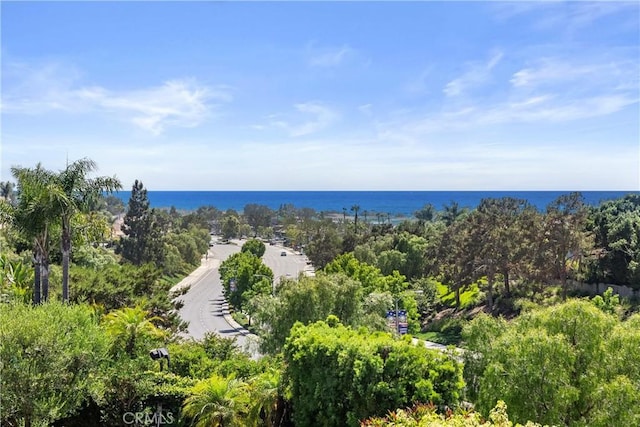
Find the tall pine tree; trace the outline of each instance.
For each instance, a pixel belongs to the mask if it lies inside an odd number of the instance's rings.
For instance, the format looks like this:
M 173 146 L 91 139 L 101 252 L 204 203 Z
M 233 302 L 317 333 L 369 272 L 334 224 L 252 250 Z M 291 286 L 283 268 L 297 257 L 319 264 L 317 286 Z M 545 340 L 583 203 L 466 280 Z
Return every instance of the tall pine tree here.
M 122 230 L 126 237 L 122 238 L 121 243 L 121 253 L 124 259 L 135 265 L 139 265 L 151 262 L 162 264 L 163 255 L 163 244 L 161 238 L 161 232 L 157 224 L 155 210 L 150 208 L 147 192 L 142 182 L 136 180 L 133 185 L 130 198 L 128 204 L 128 209 L 124 219 Z

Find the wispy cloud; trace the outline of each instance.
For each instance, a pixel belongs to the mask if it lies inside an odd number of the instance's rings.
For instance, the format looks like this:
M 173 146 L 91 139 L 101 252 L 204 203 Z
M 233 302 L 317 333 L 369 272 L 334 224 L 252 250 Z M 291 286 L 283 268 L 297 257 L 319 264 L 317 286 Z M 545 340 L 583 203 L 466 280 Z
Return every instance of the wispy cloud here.
M 99 112 L 130 123 L 139 128 L 156 135 L 163 133 L 169 127 L 193 127 L 199 125 L 211 114 L 214 103 L 228 102 L 232 100 L 228 88 L 222 87 L 215 88 L 200 84 L 194 79 L 176 79 L 167 81 L 158 86 L 139 89 L 114 91 L 100 86 L 83 86 L 78 83 L 81 74 L 72 67 L 65 67 L 58 64 L 47 64 L 42 67 L 30 67 L 23 64 L 17 64 L 12 68 L 14 73 L 19 70 L 25 72 L 11 90 L 3 92 L 2 109 L 5 113 L 40 114 L 54 111 L 79 114 Z
M 372 114 L 372 109 L 373 105 L 370 103 L 366 103 L 368 104 L 363 104 L 357 107 L 358 111 L 367 116 L 371 116 Z
M 283 129 L 292 137 L 300 137 L 318 132 L 328 127 L 336 122 L 339 118 L 339 114 L 332 109 L 318 102 L 309 102 L 293 105 L 297 113 L 291 113 L 286 115 L 284 119 L 282 114 L 271 115 L 270 126 Z M 311 120 L 307 116 L 312 116 Z
M 309 58 L 309 65 L 316 67 L 334 67 L 340 65 L 345 59 L 349 55 L 354 51 L 351 48 L 345 45 L 337 48 L 331 48 L 321 49 L 321 51 L 314 54 Z
M 421 72 L 417 77 L 407 83 L 405 87 L 406 92 L 413 95 L 422 95 L 429 92 L 429 83 L 428 79 L 431 75 L 433 71 L 433 67 L 428 67 Z
M 627 1 L 569 1 L 549 0 L 551 1 L 527 2 L 496 2 L 491 4 L 496 19 L 502 21 L 513 19 L 525 15 L 531 16 L 530 24 L 531 28 L 544 31 L 561 29 L 563 31 L 570 33 L 583 29 L 610 15 L 627 13 L 631 19 L 637 19 L 639 6 L 637 2 Z
M 408 138 L 417 140 L 423 135 L 453 131 L 467 131 L 473 129 L 485 128 L 496 125 L 531 123 L 547 124 L 569 122 L 577 120 L 606 116 L 620 111 L 639 102 L 638 97 L 621 94 L 600 95 L 575 99 L 548 94 L 506 102 L 501 102 L 496 104 L 442 111 L 434 113 L 426 113 L 421 117 L 413 117 L 402 122 L 396 121 L 385 124 L 383 128 L 387 130 L 399 131 L 403 133 L 407 132 Z
M 447 96 L 451 97 L 458 96 L 470 89 L 486 82 L 490 79 L 493 68 L 499 63 L 503 56 L 503 52 L 494 52 L 487 62 L 481 63 L 477 62 L 469 64 L 466 72 L 459 77 L 447 83 L 443 91 Z
M 222 101 L 228 101 L 232 99 L 227 93 L 216 93 L 192 80 L 171 80 L 158 87 L 118 94 L 98 89 L 96 92 L 92 90 L 79 92 L 79 97 L 91 99 L 98 106 L 108 111 L 121 112 L 132 114 L 131 122 L 137 126 L 154 134 L 160 134 L 168 127 L 193 127 L 198 125 L 206 118 L 210 111 L 209 101 L 215 97 Z
M 535 25 L 541 29 L 550 29 L 561 28 L 569 32 L 577 31 L 591 25 L 605 17 L 615 14 L 633 12 L 637 17 L 639 7 L 637 2 L 609 1 L 590 2 L 582 1 L 566 2 L 559 7 L 552 7 L 548 11 Z
M 540 88 L 556 86 L 562 84 L 565 90 L 569 87 L 578 87 L 584 90 L 590 90 L 606 88 L 610 90 L 637 90 L 639 84 L 640 66 L 637 61 L 615 59 L 608 57 L 586 62 L 584 58 L 577 59 L 557 58 L 545 58 L 536 61 L 532 64 L 514 73 L 510 81 L 515 88 Z
M 304 48 L 304 53 L 306 60 L 308 66 L 314 68 L 336 68 L 355 61 L 366 63 L 369 62 L 363 58 L 361 52 L 346 43 L 341 45 L 322 45 L 314 41 L 309 41 Z

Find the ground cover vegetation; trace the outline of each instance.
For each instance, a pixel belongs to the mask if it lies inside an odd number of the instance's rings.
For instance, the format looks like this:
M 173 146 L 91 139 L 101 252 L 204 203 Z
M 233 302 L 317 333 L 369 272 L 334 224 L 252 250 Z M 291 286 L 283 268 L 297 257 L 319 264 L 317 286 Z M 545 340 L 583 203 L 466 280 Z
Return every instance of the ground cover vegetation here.
M 606 283 L 640 289 L 640 195 L 634 194 L 587 208 L 578 192 L 561 196 L 541 212 L 518 198 L 485 199 L 473 210 L 452 203 L 439 210 L 427 204 L 408 220 L 393 224 L 389 214 L 363 210 L 356 204 L 337 213 L 321 213 L 284 204 L 277 211 L 253 203 L 240 212 L 203 207 L 191 212 L 151 208 L 143 183 L 135 181 L 127 207 L 109 193 L 122 187 L 116 177 L 91 177 L 97 165 L 84 158 L 55 173 L 42 167 L 12 169 L 16 183 L 1 183 L 0 310 L 1 424 L 10 426 L 55 425 L 128 425 L 125 414 L 147 417 L 139 424 L 156 424 L 160 404 L 165 425 L 231 426 L 235 425 L 416 426 L 437 425 L 494 426 L 547 424 L 575 426 L 640 425 L 640 359 L 634 356 L 640 346 L 640 325 L 633 298 L 620 298 L 610 290 L 593 298 L 578 298 L 573 283 Z M 186 338 L 170 288 L 199 264 L 209 247 L 210 231 L 226 239 L 247 237 L 242 249 L 222 263 L 219 270 L 227 298 L 260 338 L 262 357 L 255 361 L 239 350 L 234 341 L 211 334 L 199 342 Z M 273 273 L 262 261 L 266 245 L 276 242 L 305 253 L 315 268 L 315 275 L 285 278 L 275 282 Z M 409 334 L 463 346 L 464 353 L 432 351 L 412 341 L 410 335 L 398 337 L 386 314 L 397 308 L 406 311 Z M 163 347 L 171 354 L 170 364 L 151 360 L 148 350 Z

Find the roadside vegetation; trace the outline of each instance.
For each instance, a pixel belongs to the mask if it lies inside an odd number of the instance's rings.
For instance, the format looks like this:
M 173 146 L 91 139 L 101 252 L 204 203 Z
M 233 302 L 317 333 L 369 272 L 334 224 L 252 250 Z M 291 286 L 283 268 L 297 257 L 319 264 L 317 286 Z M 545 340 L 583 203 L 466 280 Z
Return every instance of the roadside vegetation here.
M 116 177 L 93 177 L 97 164 L 84 158 L 56 172 L 41 166 L 11 168 L 15 181 L 0 184 L 0 365 L 0 424 L 10 426 L 128 426 L 127 413 L 146 417 L 144 423 L 156 425 L 159 405 L 163 406 L 163 425 L 241 426 L 403 426 L 456 425 L 464 426 L 553 425 L 579 426 L 640 425 L 640 323 L 636 297 L 619 297 L 612 289 L 587 297 L 575 284 L 604 283 L 640 290 L 640 195 L 634 194 L 588 208 L 579 193 L 564 194 L 541 212 L 518 198 L 485 199 L 473 211 L 452 203 L 439 210 L 428 204 L 404 222 L 392 224 L 387 214 L 363 211 L 357 204 L 331 214 L 285 204 L 276 210 L 252 203 L 241 212 L 204 207 L 191 212 L 151 208 L 143 182 L 135 181 L 126 207 L 111 193 L 123 187 Z M 199 265 L 211 242 L 211 232 L 225 239 L 247 238 L 240 252 L 223 261 L 218 271 L 235 317 L 260 337 L 261 359 L 254 360 L 239 350 L 234 341 L 210 334 L 199 342 L 184 337 L 185 326 L 170 288 Z M 266 246 L 277 242 L 307 255 L 316 273 L 274 281 L 274 274 L 262 261 Z M 430 350 L 412 341 L 412 336 L 464 348 L 463 352 Z M 407 336 L 396 333 L 395 309 L 406 312 Z M 149 351 L 166 348 L 171 360 L 151 360 Z

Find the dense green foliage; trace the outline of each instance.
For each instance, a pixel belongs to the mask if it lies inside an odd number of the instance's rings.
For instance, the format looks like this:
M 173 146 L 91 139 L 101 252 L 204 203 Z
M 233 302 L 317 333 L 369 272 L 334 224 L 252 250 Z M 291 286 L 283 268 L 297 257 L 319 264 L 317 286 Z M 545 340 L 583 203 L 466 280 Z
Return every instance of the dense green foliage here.
M 127 260 L 135 265 L 139 265 L 150 262 L 162 262 L 162 250 L 160 237 L 161 231 L 157 221 L 155 211 L 150 208 L 147 192 L 142 183 L 136 180 L 132 187 L 131 194 L 126 215 L 125 214 L 122 230 L 126 237 L 121 240 L 121 252 L 123 259 Z
M 0 423 L 9 426 L 46 424 L 74 413 L 86 399 L 99 393 L 97 378 L 107 361 L 107 339 L 98 326 L 98 316 L 86 306 L 67 306 L 56 303 L 49 303 L 41 306 L 31 306 L 20 304 L 2 306 L 0 313 L 0 346 L 2 405 Z
M 220 275 L 224 285 L 226 295 L 229 301 L 236 309 L 241 310 L 247 306 L 247 302 L 258 295 L 270 294 L 272 291 L 273 273 L 267 266 L 263 264 L 261 259 L 248 251 L 243 251 L 232 255 L 223 262 L 220 267 Z
M 621 199 L 604 202 L 591 210 L 589 227 L 594 234 L 597 253 L 597 262 L 591 262 L 591 280 L 612 283 L 640 288 L 640 194 L 630 194 Z
M 281 351 L 293 325 L 297 322 L 307 324 L 327 318 L 331 314 L 339 316 L 345 324 L 354 325 L 362 324 L 362 321 L 369 318 L 364 316 L 361 291 L 358 282 L 341 275 L 335 275 L 329 276 L 321 275 L 317 277 L 304 277 L 299 280 L 284 280 L 279 284 L 277 297 L 269 297 L 258 300 L 259 305 L 255 315 L 257 322 L 261 325 L 260 332 L 262 340 L 262 351 L 272 354 Z M 377 313 L 380 318 L 378 324 L 382 323 L 383 313 Z
M 372 335 L 365 330 L 357 331 L 342 325 L 334 315 L 325 321 L 306 326 L 295 324 L 284 348 L 285 374 L 291 389 L 294 423 L 301 426 L 315 425 L 328 426 L 357 426 L 360 420 L 417 402 L 432 402 L 438 405 L 455 406 L 460 400 L 463 386 L 461 365 L 447 355 L 412 344 L 409 340 L 394 340 L 390 334 L 380 333 Z
M 269 228 L 272 224 L 273 211 L 266 206 L 257 204 L 247 204 L 243 210 L 243 215 L 247 223 L 253 231 L 253 237 L 257 236 L 259 233 L 263 235 L 265 234 L 265 230 Z
M 72 221 L 77 212 L 89 212 L 106 191 L 110 193 L 121 188 L 121 183 L 117 178 L 105 177 L 90 178 L 86 176 L 97 168 L 97 164 L 92 160 L 85 158 L 73 162 L 65 167 L 60 173 L 55 176 L 57 186 L 61 188 L 64 195 L 64 202 L 60 204 L 61 241 L 62 259 L 62 301 L 69 301 L 69 269 L 72 241 Z
M 389 426 L 400 427 L 514 427 L 514 425 L 509 419 L 507 412 L 507 407 L 503 401 L 498 401 L 494 409 L 491 410 L 488 421 L 484 421 L 480 413 L 476 412 L 467 412 L 439 414 L 433 405 L 429 405 L 419 404 L 407 409 L 399 409 L 390 413 L 389 415 L 383 418 L 379 417 L 373 417 L 362 422 L 360 427 L 385 427 Z M 515 427 L 539 427 L 540 425 L 532 422 L 528 422 L 523 426 L 518 423 Z
M 61 211 L 61 207 L 67 203 L 67 197 L 63 190 L 58 184 L 56 174 L 39 164 L 34 168 L 12 167 L 12 173 L 18 182 L 19 196 L 15 204 L 2 203 L 4 222 L 9 224 L 17 230 L 31 246 L 34 266 L 33 299 L 34 304 L 38 304 L 42 301 L 47 301 L 49 296 L 50 257 L 53 243 L 52 235 Z
M 138 267 L 128 264 L 111 264 L 100 269 L 73 267 L 71 271 L 71 277 L 76 286 L 75 291 L 72 295 L 72 302 L 87 303 L 98 307 L 106 312 L 138 305 L 160 319 L 160 324 L 167 329 L 177 330 L 185 328 L 182 321 L 176 315 L 174 305 L 170 299 L 169 291 L 171 284 L 161 279 L 161 271 L 150 264 Z
M 249 252 L 256 256 L 256 257 L 261 258 L 264 254 L 266 250 L 264 243 L 257 239 L 250 239 L 243 244 L 241 250 L 243 252 Z
M 152 414 L 158 404 L 175 415 L 172 425 L 229 425 L 254 426 L 357 425 L 403 425 L 509 425 L 503 399 L 513 420 L 570 425 L 640 425 L 640 333 L 640 321 L 627 300 L 610 290 L 589 300 L 552 305 L 569 296 L 570 279 L 640 286 L 640 196 L 632 195 L 587 209 L 578 193 L 563 195 L 541 212 L 514 198 L 484 199 L 474 211 L 453 204 L 438 212 L 429 204 L 416 213 L 416 219 L 392 225 L 389 215 L 364 211 L 356 203 L 333 216 L 284 204 L 276 212 L 262 205 L 247 205 L 242 213 L 206 207 L 190 212 L 151 209 L 142 182 L 134 183 L 120 240 L 109 233 L 109 222 L 124 213 L 115 199 L 103 198 L 101 192 L 117 188 L 117 179 L 87 177 L 96 164 L 84 158 L 56 174 L 41 167 L 12 169 L 19 185 L 2 184 L 0 248 L 0 376 L 2 395 L 0 421 L 3 425 L 123 425 L 123 413 Z M 184 340 L 178 332 L 185 330 L 168 289 L 198 265 L 209 250 L 210 230 L 227 237 L 254 237 L 219 267 L 230 306 L 246 315 L 260 336 L 264 357 L 257 361 L 238 350 L 234 341 L 209 334 L 202 341 Z M 459 339 L 463 328 L 466 387 L 457 360 L 391 336 L 385 315 L 396 306 L 408 311 L 410 333 L 425 330 Z M 273 282 L 273 273 L 261 260 L 266 248 L 258 236 L 305 252 L 316 268 L 316 276 Z M 167 347 L 172 365 L 150 360 L 150 348 Z M 477 413 L 447 412 L 463 399 L 476 405 Z M 529 309 L 548 295 L 546 308 Z M 477 312 L 508 314 L 510 321 Z M 71 287 L 67 293 L 65 266 L 68 262 Z M 68 297 L 71 304 L 44 302 Z M 477 318 L 464 326 L 466 315 Z M 481 413 L 492 421 L 483 424 Z
M 478 317 L 465 329 L 464 334 L 469 350 L 465 358 L 465 374 L 471 399 L 486 413 L 497 399 L 503 399 L 510 408 L 510 413 L 516 421 L 523 422 L 530 419 L 549 424 L 602 426 L 619 425 L 638 425 L 640 421 L 640 359 L 636 356 L 640 338 L 639 319 L 637 315 L 623 322 L 597 308 L 595 304 L 585 301 L 571 301 L 563 304 L 526 313 L 510 323 L 485 316 Z
M 19 259 L 11 260 L 7 254 L 0 254 L 0 303 L 24 302 L 25 303 L 31 301 L 32 289 L 31 285 L 32 281 L 32 271 Z

